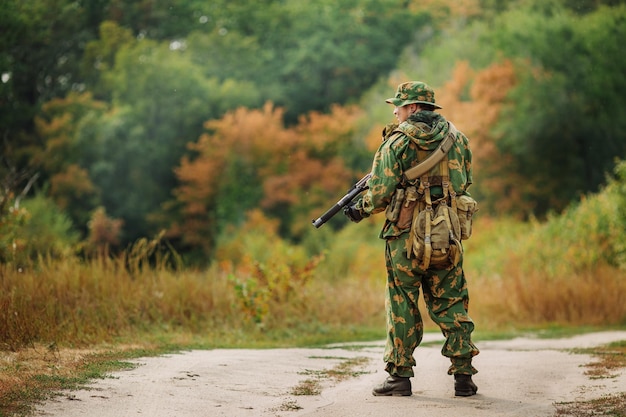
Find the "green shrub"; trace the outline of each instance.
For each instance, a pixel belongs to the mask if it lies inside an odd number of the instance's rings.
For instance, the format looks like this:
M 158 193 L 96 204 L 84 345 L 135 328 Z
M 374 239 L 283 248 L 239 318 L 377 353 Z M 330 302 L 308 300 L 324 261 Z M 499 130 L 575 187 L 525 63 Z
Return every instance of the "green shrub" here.
M 548 276 L 561 276 L 582 271 L 592 270 L 601 264 L 622 268 L 626 267 L 626 254 L 624 244 L 626 240 L 625 209 L 626 169 L 623 163 L 616 168 L 617 177 L 598 193 L 583 197 L 578 203 L 570 205 L 561 215 L 551 214 L 544 223 L 535 222 L 531 232 L 526 234 L 518 249 L 518 254 L 524 254 L 524 269 L 542 269 Z
M 35 197 L 22 201 L 20 206 L 12 205 L 6 213 L 0 217 L 0 260 L 17 265 L 25 264 L 41 255 L 59 257 L 63 257 L 73 253 L 79 241 L 79 235 L 74 229 L 71 221 L 68 216 L 51 201 L 39 193 Z

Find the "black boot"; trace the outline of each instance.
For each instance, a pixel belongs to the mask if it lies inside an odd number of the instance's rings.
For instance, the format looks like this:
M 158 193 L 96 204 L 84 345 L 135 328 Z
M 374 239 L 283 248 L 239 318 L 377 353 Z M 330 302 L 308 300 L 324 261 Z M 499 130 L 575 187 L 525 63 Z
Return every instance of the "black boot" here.
M 455 384 L 455 396 L 461 396 L 465 397 L 475 395 L 477 392 L 478 388 L 472 380 L 472 376 L 463 374 L 454 374 Z
M 389 376 L 383 383 L 374 388 L 372 392 L 374 396 L 412 396 L 411 383 L 409 377 Z

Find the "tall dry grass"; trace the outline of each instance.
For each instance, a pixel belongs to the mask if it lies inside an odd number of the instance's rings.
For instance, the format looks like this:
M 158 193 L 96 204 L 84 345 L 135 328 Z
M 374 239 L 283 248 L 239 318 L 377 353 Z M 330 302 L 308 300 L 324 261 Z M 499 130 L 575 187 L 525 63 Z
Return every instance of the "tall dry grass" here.
M 599 193 L 583 198 L 580 202 L 571 206 L 562 214 L 549 216 L 546 221 L 522 223 L 505 219 L 479 219 L 477 223 L 478 238 L 469 242 L 469 257 L 468 270 L 471 277 L 476 315 L 489 327 L 558 325 L 569 326 L 626 326 L 626 197 L 625 180 L 618 177 Z M 626 170 L 622 163 L 617 170 Z
M 80 346 L 123 339 L 144 338 L 151 334 L 185 333 L 194 335 L 205 345 L 244 345 L 268 338 L 294 338 L 300 343 L 339 339 L 382 323 L 382 299 L 378 296 L 382 285 L 365 275 L 355 276 L 351 267 L 340 276 L 323 272 L 335 269 L 326 262 L 326 255 L 309 256 L 303 248 L 288 244 L 279 238 L 276 231 L 277 224 L 264 218 L 258 213 L 253 213 L 248 223 L 222 240 L 218 251 L 219 261 L 206 270 L 181 269 L 172 267 L 172 262 L 158 256 L 159 241 L 140 241 L 119 258 L 100 257 L 91 260 L 43 258 L 27 267 L 0 266 L 0 349 L 14 350 L 37 343 Z M 364 265 L 357 257 L 355 265 Z
M 37 342 L 80 345 L 113 340 L 117 337 L 160 328 L 164 330 L 182 327 L 196 332 L 216 322 L 227 323 L 231 321 L 230 310 L 230 290 L 224 280 L 209 280 L 205 272 L 192 271 L 176 272 L 163 267 L 130 268 L 126 259 L 99 259 L 86 262 L 71 258 L 62 260 L 44 259 L 30 267 L 15 269 L 5 266 L 0 266 L 0 348 L 13 350 Z
M 301 344 L 358 337 L 384 337 L 384 242 L 377 238 L 381 220 L 375 217 L 333 233 L 314 229 L 302 245 L 289 244 L 279 237 L 277 223 L 254 211 L 244 226 L 228 231 L 219 242 L 216 262 L 205 271 L 173 267 L 177 261 L 161 254 L 158 241 L 140 241 L 119 258 L 102 257 L 90 260 L 46 258 L 20 269 L 7 265 L 0 265 L 0 349 L 16 350 L 37 343 L 50 343 L 79 346 L 121 339 L 129 340 L 180 332 L 202 340 L 205 345 L 248 345 L 267 337 L 274 345 L 290 338 Z M 466 273 L 470 288 L 470 312 L 480 330 L 519 329 L 549 325 L 574 326 L 626 326 L 626 268 L 623 187 L 614 183 L 600 194 L 588 197 L 559 216 L 553 215 L 546 221 L 520 222 L 509 219 L 477 218 L 473 238 L 466 242 Z M 324 240 L 323 251 L 310 250 L 318 236 Z

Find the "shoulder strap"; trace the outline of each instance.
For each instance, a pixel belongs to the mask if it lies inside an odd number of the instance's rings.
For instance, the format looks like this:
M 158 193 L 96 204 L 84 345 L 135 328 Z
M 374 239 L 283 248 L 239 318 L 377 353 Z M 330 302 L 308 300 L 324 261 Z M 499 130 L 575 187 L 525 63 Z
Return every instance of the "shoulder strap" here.
M 404 178 L 410 181 L 418 178 L 432 169 L 447 155 L 454 142 L 455 137 L 454 133 L 456 129 L 452 123 L 449 123 L 450 130 L 447 136 L 433 152 L 424 161 L 404 172 Z

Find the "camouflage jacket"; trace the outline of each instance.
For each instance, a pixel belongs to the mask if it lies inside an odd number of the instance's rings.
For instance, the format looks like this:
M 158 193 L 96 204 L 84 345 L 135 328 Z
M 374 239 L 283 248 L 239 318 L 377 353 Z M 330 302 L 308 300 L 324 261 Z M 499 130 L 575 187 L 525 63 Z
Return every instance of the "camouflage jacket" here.
M 355 207 L 366 217 L 384 211 L 390 202 L 396 189 L 410 185 L 402 182 L 404 171 L 416 165 L 427 157 L 449 133 L 450 125 L 444 117 L 437 113 L 426 111 L 421 111 L 414 114 L 407 120 L 384 135 L 383 141 L 376 153 L 372 164 L 371 177 L 368 183 L 369 188 L 357 201 Z M 457 194 L 468 194 L 467 190 L 472 182 L 472 155 L 467 137 L 457 130 L 455 142 L 448 154 L 448 161 L 450 181 Z M 439 164 L 429 172 L 433 199 L 443 195 L 440 183 Z M 386 220 L 380 235 L 381 239 L 398 236 L 410 229 L 401 230 L 393 223 Z M 433 179 L 439 178 L 439 185 Z M 419 179 L 413 182 L 419 185 Z

